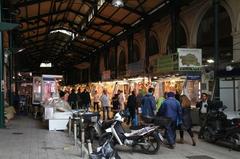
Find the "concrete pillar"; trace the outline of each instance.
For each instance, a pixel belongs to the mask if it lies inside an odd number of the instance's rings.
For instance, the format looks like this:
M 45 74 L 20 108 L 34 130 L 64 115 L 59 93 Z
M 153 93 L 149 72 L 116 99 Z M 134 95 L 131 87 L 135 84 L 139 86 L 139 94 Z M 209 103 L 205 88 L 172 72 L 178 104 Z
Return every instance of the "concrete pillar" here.
M 233 38 L 233 60 L 236 61 L 240 61 L 240 55 L 239 57 L 240 53 L 240 31 L 238 32 L 236 32 L 232 34 Z

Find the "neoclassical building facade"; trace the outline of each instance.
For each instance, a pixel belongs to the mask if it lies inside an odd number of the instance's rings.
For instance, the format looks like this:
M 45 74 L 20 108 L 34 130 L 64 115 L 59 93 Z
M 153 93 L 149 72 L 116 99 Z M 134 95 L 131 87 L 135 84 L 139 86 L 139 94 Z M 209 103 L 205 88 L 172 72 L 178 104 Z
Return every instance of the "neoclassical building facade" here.
M 129 64 L 138 62 L 141 65 L 146 65 L 146 57 L 147 57 L 149 68 L 155 59 L 175 52 L 172 48 L 173 43 L 172 36 L 172 26 L 171 15 L 168 15 L 149 25 L 147 37 L 144 29 L 134 33 L 129 37 L 115 45 L 110 47 L 103 53 L 100 54 L 100 74 L 106 70 L 112 70 L 110 71 L 116 74 L 111 78 L 114 79 L 121 78 L 126 72 L 128 70 Z M 214 59 L 214 16 L 213 18 L 214 5 L 212 0 L 194 0 L 191 4 L 182 8 L 179 13 L 178 24 L 179 22 L 178 33 L 178 47 L 187 48 L 202 48 L 202 61 L 204 66 L 213 65 L 207 62 L 208 59 Z M 218 27 L 219 33 L 219 63 L 225 66 L 226 65 L 232 62 L 240 62 L 240 0 L 219 0 L 219 5 L 218 19 L 219 23 Z M 239 105 L 238 98 L 240 94 L 240 90 L 238 89 L 239 94 L 231 102 L 235 105 Z M 237 89 L 240 85 L 240 81 L 234 81 Z M 146 67 L 142 74 L 142 75 L 146 75 Z M 240 106 L 235 106 L 235 109 L 240 108 Z M 148 43 L 148 48 L 146 48 L 146 43 Z M 146 56 L 146 51 L 149 54 Z M 214 67 L 210 68 L 210 70 Z
M 204 55 L 209 54 L 213 46 L 213 1 L 209 0 L 195 0 L 190 5 L 180 9 L 179 20 L 180 25 L 179 30 L 179 38 L 181 47 L 193 48 L 203 48 L 203 60 L 211 55 Z M 220 0 L 219 9 L 219 36 L 220 58 L 225 59 L 231 60 L 238 61 L 240 60 L 240 1 L 236 0 Z M 159 21 L 152 23 L 149 32 L 149 38 L 147 39 L 145 37 L 145 33 L 144 29 L 139 32 L 133 34 L 133 44 L 135 52 L 135 60 L 145 60 L 146 44 L 146 40 L 150 40 L 149 41 L 150 45 L 154 42 L 158 47 L 152 46 L 156 53 L 150 53 L 150 62 L 155 56 L 159 56 L 172 53 L 172 51 L 170 47 L 171 43 L 171 21 L 170 16 L 166 16 Z M 129 59 L 128 46 L 128 39 L 122 41 L 117 45 L 117 49 L 110 48 L 108 54 L 110 54 L 108 58 L 114 57 L 110 55 L 113 53 L 115 54 L 117 50 L 117 62 L 117 66 L 122 65 L 123 61 L 127 64 L 132 62 L 136 62 Z M 107 69 L 104 66 L 112 60 L 107 60 L 102 57 L 100 64 L 100 72 L 101 72 Z

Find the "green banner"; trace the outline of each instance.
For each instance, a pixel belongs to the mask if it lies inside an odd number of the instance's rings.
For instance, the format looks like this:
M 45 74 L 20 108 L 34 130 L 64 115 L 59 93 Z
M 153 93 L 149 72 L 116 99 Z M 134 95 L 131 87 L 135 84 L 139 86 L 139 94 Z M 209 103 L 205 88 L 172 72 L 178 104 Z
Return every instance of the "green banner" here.
M 153 73 L 165 73 L 169 72 L 178 71 L 178 61 L 177 54 L 170 54 L 172 55 L 168 55 L 162 56 L 157 58 L 154 65 L 153 66 Z

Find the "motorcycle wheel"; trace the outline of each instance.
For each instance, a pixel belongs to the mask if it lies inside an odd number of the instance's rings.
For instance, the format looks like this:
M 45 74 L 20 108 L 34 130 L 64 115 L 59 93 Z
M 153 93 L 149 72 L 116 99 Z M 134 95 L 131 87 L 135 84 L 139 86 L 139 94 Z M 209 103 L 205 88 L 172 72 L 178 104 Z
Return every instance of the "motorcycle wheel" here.
M 144 137 L 144 140 L 146 144 L 150 144 L 148 145 L 141 145 L 141 147 L 144 153 L 149 154 L 156 154 L 158 151 L 160 147 L 160 141 L 158 136 L 156 136 L 158 135 L 154 133 L 149 135 Z
M 204 140 L 208 141 L 206 142 L 211 142 L 211 143 L 215 142 L 215 141 L 214 137 L 213 137 L 208 129 L 205 129 L 203 133 L 203 136 Z
M 232 134 L 230 137 L 230 140 L 233 145 L 232 146 L 233 149 L 240 151 L 240 133 L 234 133 L 236 134 Z
M 90 128 L 86 130 L 85 134 L 86 142 L 89 138 L 93 144 L 93 142 L 95 134 L 95 129 L 92 127 L 90 127 Z
M 108 132 L 107 132 L 103 134 L 99 137 L 99 146 L 102 146 L 105 142 L 111 138 L 112 134 Z

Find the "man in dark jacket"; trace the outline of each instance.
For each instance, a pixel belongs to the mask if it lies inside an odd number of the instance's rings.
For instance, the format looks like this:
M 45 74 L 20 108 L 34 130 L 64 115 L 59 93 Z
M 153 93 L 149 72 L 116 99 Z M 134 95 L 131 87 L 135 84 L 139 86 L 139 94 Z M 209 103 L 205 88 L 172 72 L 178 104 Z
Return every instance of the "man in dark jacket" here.
M 76 109 L 77 103 L 77 94 L 75 93 L 75 89 L 72 89 L 70 94 L 68 98 L 68 102 L 70 105 L 72 109 Z
M 84 90 L 81 94 L 82 104 L 83 105 L 83 109 L 87 109 L 88 112 L 91 102 L 90 95 L 88 91 L 85 89 Z
M 131 121 L 135 118 L 135 112 L 137 103 L 136 100 L 136 92 L 134 91 L 132 91 L 132 94 L 128 97 L 127 106 L 128 110 L 129 108 L 130 116 L 128 117 L 128 121 L 127 123 L 129 126 L 130 122 Z
M 201 101 L 196 104 L 196 107 L 199 108 L 199 121 L 201 128 L 199 134 L 199 138 L 202 138 L 203 128 L 205 124 L 207 116 L 207 114 L 211 108 L 212 104 L 212 103 L 208 98 L 208 94 L 204 93 L 202 93 L 201 97 Z
M 166 131 L 165 133 L 169 146 L 169 148 L 173 149 L 176 141 L 176 129 L 177 125 L 182 123 L 182 110 L 179 102 L 175 99 L 175 95 L 173 92 L 169 92 L 168 94 L 167 92 L 167 98 L 163 103 L 159 110 L 158 115 L 166 117 L 171 118 L 172 122 L 166 127 Z

